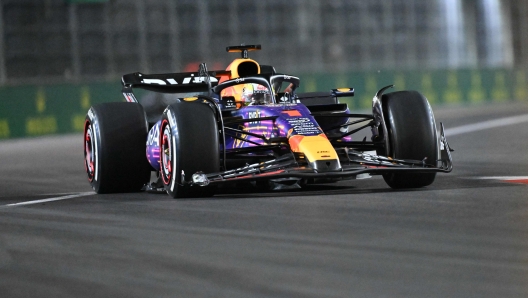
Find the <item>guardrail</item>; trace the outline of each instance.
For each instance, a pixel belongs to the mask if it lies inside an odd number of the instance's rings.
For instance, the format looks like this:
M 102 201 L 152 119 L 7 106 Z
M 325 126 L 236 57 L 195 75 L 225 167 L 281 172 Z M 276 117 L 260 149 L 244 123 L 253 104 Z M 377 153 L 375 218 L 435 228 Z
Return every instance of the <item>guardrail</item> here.
M 369 108 L 373 96 L 380 87 L 395 84 L 394 90 L 418 90 L 428 98 L 432 105 L 453 104 L 476 104 L 489 102 L 528 101 L 528 77 L 525 70 L 505 70 L 488 70 L 388 71 L 335 74 L 311 74 L 301 75 L 301 92 L 332 89 L 338 87 L 354 87 L 357 95 L 353 98 L 339 99 L 343 102 L 347 102 L 351 108 L 358 109 Z M 91 105 L 102 102 L 123 101 L 120 82 L 108 82 L 110 83 L 67 84 L 40 86 L 9 86 L 0 88 L 0 139 L 41 136 L 43 135 L 79 132 L 83 130 L 85 115 Z

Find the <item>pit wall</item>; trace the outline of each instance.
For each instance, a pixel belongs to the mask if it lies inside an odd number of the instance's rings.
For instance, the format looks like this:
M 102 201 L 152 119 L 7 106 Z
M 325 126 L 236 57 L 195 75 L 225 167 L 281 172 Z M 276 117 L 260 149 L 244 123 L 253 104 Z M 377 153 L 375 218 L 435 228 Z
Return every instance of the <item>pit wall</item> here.
M 526 71 L 493 69 L 495 70 L 447 70 L 412 72 L 396 72 L 387 71 L 338 74 L 300 74 L 301 82 L 300 92 L 321 91 L 344 87 L 354 87 L 356 91 L 355 98 L 341 98 L 340 102 L 347 102 L 351 109 L 370 109 L 373 95 L 383 86 L 395 84 L 393 91 L 408 90 L 417 90 L 424 94 L 433 106 L 449 104 L 463 104 L 468 105 L 494 102 L 523 101 L 528 102 L 528 79 Z M 120 82 L 46 85 L 38 86 L 6 86 L 0 88 L 0 139 L 41 136 L 43 135 L 82 132 L 86 113 L 90 106 L 99 103 L 117 101 L 123 101 Z

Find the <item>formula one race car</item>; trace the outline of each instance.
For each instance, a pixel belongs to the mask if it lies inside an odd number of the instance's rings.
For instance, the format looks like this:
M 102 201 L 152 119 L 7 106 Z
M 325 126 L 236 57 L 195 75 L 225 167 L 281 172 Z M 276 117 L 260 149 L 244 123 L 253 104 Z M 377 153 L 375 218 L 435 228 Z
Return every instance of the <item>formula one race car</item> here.
M 373 96 L 372 113 L 366 114 L 351 113 L 347 105 L 339 102 L 339 98 L 354 96 L 354 88 L 336 89 L 326 92 L 296 93 L 301 81 L 298 77 L 277 73 L 272 66 L 261 65 L 248 57 L 248 51 L 260 50 L 260 45 L 227 47 L 227 52 L 242 52 L 242 58 L 235 59 L 225 70 L 208 71 L 204 62 L 195 73 L 148 74 L 134 73 L 122 76 L 123 92 L 127 102 L 104 103 L 91 107 L 86 118 L 84 133 L 85 166 L 89 182 L 97 193 L 148 191 L 163 191 L 175 198 L 180 198 L 213 195 L 217 186 L 247 182 L 259 186 L 293 186 L 297 187 L 307 184 L 368 177 L 380 174 L 391 188 L 416 188 L 430 185 L 434 180 L 437 172 L 450 172 L 452 168 L 451 150 L 444 135 L 442 123 L 438 134 L 433 112 L 426 98 L 416 91 L 403 91 L 383 94 L 391 85 L 383 88 Z M 136 87 L 174 96 L 160 113 L 148 121 L 144 109 L 131 90 Z M 355 139 L 354 135 L 369 128 L 370 139 Z M 157 174 L 151 183 L 152 170 Z

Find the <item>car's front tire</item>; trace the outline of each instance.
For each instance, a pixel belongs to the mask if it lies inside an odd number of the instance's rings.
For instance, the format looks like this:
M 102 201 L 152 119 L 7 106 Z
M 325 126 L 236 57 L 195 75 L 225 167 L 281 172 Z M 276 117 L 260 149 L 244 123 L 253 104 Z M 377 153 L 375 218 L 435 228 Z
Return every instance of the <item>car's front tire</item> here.
M 382 102 L 385 122 L 387 127 L 389 142 L 389 147 L 386 153 L 388 156 L 397 159 L 403 159 L 424 160 L 428 164 L 436 166 L 438 158 L 438 142 L 434 114 L 426 98 L 421 94 L 415 91 L 400 91 L 386 94 L 382 96 Z M 392 188 L 418 188 L 432 184 L 435 179 L 436 173 L 408 173 L 395 172 L 382 175 L 385 181 Z
M 167 193 L 174 198 L 201 197 L 214 195 L 214 187 L 208 186 L 189 185 L 193 174 L 198 172 L 209 173 L 219 172 L 220 168 L 219 142 L 218 131 L 214 110 L 208 105 L 198 100 L 194 102 L 177 102 L 168 106 L 162 116 L 160 131 L 160 175 Z

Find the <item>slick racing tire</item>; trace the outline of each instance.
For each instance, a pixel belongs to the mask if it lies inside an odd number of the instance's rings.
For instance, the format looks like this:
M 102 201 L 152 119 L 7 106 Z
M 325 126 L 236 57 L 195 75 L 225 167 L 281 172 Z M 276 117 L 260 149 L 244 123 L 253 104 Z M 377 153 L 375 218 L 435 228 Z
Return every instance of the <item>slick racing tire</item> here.
M 386 94 L 382 96 L 382 102 L 385 122 L 387 126 L 389 145 L 387 156 L 397 159 L 404 159 L 423 160 L 426 158 L 425 162 L 436 166 L 439 154 L 436 128 L 434 116 L 431 108 L 426 98 L 421 94 L 415 91 L 400 91 Z M 389 186 L 396 189 L 405 188 L 417 188 L 429 185 L 435 180 L 436 173 L 403 173 L 388 173 L 383 175 L 384 179 Z
M 144 185 L 149 182 L 152 169 L 146 157 L 147 124 L 145 114 L 141 105 L 137 103 L 120 102 L 98 104 L 90 108 L 86 117 L 84 128 L 84 147 L 85 167 L 91 187 L 98 193 L 136 192 L 141 190 Z
M 162 116 L 160 131 L 160 175 L 167 193 L 174 198 L 206 197 L 214 195 L 214 187 L 208 186 L 190 185 L 193 174 L 200 172 L 205 174 L 219 172 L 220 168 L 219 140 L 217 124 L 213 109 L 208 105 L 197 100 L 192 102 L 183 101 L 174 103 L 168 106 Z

